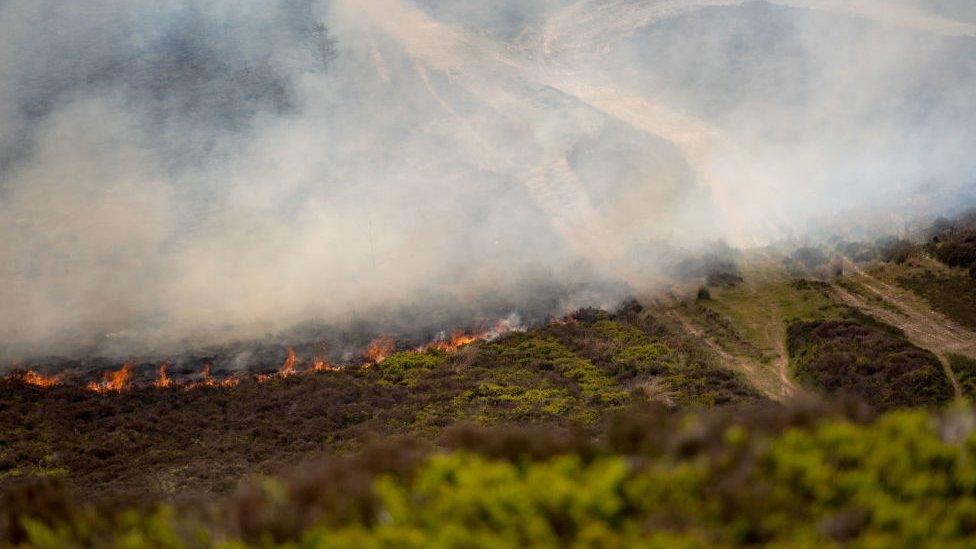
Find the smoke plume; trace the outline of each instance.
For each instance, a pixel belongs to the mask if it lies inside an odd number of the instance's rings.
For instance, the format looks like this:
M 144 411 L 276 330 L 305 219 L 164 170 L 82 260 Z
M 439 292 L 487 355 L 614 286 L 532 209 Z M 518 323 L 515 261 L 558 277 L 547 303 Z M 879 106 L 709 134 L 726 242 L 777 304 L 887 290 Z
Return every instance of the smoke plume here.
M 973 202 L 976 171 L 976 6 L 968 0 L 168 0 L 0 0 L 0 361 L 41 354 L 150 352 L 272 334 L 303 326 L 389 319 L 430 324 L 504 314 L 522 308 L 540 314 L 589 303 L 599 304 L 659 285 L 675 254 L 720 240 L 742 247 L 840 229 L 855 234 L 903 228 L 906 220 Z

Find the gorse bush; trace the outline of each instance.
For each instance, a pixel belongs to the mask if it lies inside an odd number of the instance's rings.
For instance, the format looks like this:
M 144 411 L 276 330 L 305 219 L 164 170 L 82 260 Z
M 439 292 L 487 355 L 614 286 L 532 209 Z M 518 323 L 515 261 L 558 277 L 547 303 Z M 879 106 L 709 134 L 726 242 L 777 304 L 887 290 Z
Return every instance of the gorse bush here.
M 426 373 L 445 364 L 447 356 L 445 352 L 435 349 L 430 349 L 422 352 L 404 352 L 396 353 L 388 357 L 376 366 L 381 373 L 384 380 L 397 383 L 402 383 L 409 386 L 415 385 L 420 378 Z

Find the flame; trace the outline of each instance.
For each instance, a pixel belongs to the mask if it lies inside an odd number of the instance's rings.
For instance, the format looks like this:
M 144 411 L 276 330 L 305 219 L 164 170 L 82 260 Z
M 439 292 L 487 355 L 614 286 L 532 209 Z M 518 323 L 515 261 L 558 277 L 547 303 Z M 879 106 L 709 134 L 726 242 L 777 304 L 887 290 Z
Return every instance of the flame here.
M 132 377 L 133 363 L 125 363 L 121 369 L 117 371 L 104 372 L 102 382 L 91 382 L 85 387 L 89 390 L 100 393 L 113 392 L 121 392 L 127 388 Z
M 285 378 L 297 374 L 297 368 L 298 358 L 293 348 L 287 346 L 287 356 L 284 362 L 277 372 L 271 375 L 265 374 L 260 374 L 256 376 L 257 381 L 261 383 L 269 381 L 275 378 Z M 236 380 L 233 384 L 234 385 L 238 384 L 240 380 Z
M 287 347 L 287 358 L 279 370 L 278 375 L 282 377 L 288 377 L 295 374 L 296 370 L 297 357 L 294 351 L 291 347 Z
M 172 381 L 168 375 L 166 370 L 170 367 L 168 363 L 162 363 L 157 370 L 157 377 L 154 386 L 159 389 L 164 389 L 169 387 L 172 385 Z
M 369 364 L 379 364 L 389 356 L 395 350 L 395 341 L 390 337 L 383 335 L 371 341 L 364 355 L 365 361 Z
M 313 371 L 319 372 L 328 371 L 339 371 L 339 367 L 332 364 L 326 360 L 322 358 L 316 358 L 313 362 Z
M 28 369 L 23 371 L 14 371 L 9 374 L 8 378 L 17 380 L 23 383 L 43 388 L 47 388 L 61 384 L 62 375 L 50 376 L 43 375 L 33 370 Z
M 447 352 L 453 352 L 464 346 L 480 341 L 490 341 L 510 332 L 517 331 L 521 329 L 515 317 L 497 321 L 491 329 L 469 332 L 462 330 L 454 330 L 449 337 L 442 336 L 436 340 L 420 347 L 418 351 L 425 351 L 429 349 L 435 349 Z
M 450 337 L 436 341 L 423 346 L 418 350 L 423 351 L 430 349 L 435 349 L 447 352 L 451 352 L 455 351 L 461 347 L 487 338 L 488 332 L 476 333 L 468 333 L 462 330 L 457 330 L 452 333 Z
M 227 388 L 234 387 L 240 384 L 241 380 L 237 377 L 232 377 L 219 381 L 219 386 Z
M 455 330 L 448 336 L 441 335 L 434 341 L 417 348 L 418 352 L 433 349 L 452 352 L 478 341 L 490 341 L 506 333 L 523 330 L 515 314 L 508 318 L 500 320 L 490 329 L 475 331 Z M 237 376 L 219 380 L 211 376 L 212 364 L 203 365 L 199 380 L 189 383 L 175 381 L 168 375 L 169 363 L 161 363 L 157 369 L 153 388 L 162 389 L 177 386 L 193 389 L 201 387 L 235 387 L 243 381 Z M 98 393 L 119 392 L 127 389 L 131 383 L 134 367 L 133 363 L 125 363 L 120 370 L 104 372 L 102 381 L 88 383 L 85 388 Z M 370 342 L 363 356 L 365 368 L 382 362 L 396 350 L 396 342 L 390 336 L 382 335 Z M 7 379 L 18 379 L 25 383 L 45 388 L 60 384 L 63 375 L 45 376 L 31 370 L 9 374 Z M 272 379 L 289 377 L 298 374 L 298 358 L 293 348 L 288 347 L 286 359 L 276 374 L 255 376 L 258 382 L 264 382 Z M 323 344 L 323 352 L 312 360 L 311 369 L 301 373 L 336 371 L 341 370 L 340 366 L 331 363 L 326 359 L 327 349 Z
M 212 366 L 210 363 L 206 363 L 202 368 L 199 375 L 200 375 L 201 379 L 192 382 L 186 385 L 186 390 L 191 390 L 203 387 L 212 387 L 217 385 L 217 381 L 212 377 L 211 372 Z
M 312 367 L 312 371 L 316 372 L 339 371 L 339 367 L 332 364 L 325 358 L 328 354 L 328 342 L 323 342 L 321 346 L 321 353 L 316 356 L 313 360 Z

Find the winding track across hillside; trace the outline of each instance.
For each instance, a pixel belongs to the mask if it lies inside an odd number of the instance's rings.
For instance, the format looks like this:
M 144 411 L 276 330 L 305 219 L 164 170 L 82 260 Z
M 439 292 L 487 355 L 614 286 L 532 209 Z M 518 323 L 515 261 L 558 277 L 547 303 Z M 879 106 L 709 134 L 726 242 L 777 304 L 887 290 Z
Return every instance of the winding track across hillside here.
M 832 291 L 838 300 L 884 322 L 901 329 L 915 345 L 929 350 L 938 357 L 955 388 L 960 395 L 959 381 L 948 366 L 948 355 L 954 354 L 976 359 L 976 333 L 961 326 L 934 310 L 929 305 L 909 291 L 885 282 L 867 273 L 851 262 L 847 262 L 846 266 L 852 273 L 846 280 L 854 283 L 856 289 L 863 289 L 863 294 L 851 291 L 837 284 L 833 284 Z
M 698 326 L 685 314 L 677 307 L 669 307 L 665 314 L 680 325 L 686 333 L 705 344 L 717 357 L 721 366 L 725 368 L 742 374 L 758 390 L 770 399 L 782 401 L 794 396 L 797 390 L 788 373 L 788 359 L 784 343 L 777 347 L 778 355 L 772 363 L 776 374 L 770 377 L 769 372 L 771 364 L 750 356 L 739 353 L 734 354 L 725 349 L 720 343 L 706 333 L 706 330 Z

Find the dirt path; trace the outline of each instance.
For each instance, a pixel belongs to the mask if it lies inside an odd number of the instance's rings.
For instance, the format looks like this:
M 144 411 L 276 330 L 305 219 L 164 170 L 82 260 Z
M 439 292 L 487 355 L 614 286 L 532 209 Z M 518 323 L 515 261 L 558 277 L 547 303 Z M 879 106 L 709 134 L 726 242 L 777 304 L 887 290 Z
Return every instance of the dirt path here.
M 833 293 L 840 301 L 884 322 L 901 329 L 913 344 L 929 350 L 939 358 L 947 375 L 952 382 L 958 395 L 960 391 L 958 380 L 948 365 L 948 354 L 956 354 L 976 359 L 976 334 L 935 311 L 922 300 L 907 290 L 894 286 L 868 274 L 851 263 L 848 268 L 855 273 L 846 280 L 854 284 L 855 292 L 837 284 L 833 285 Z
M 665 312 L 671 319 L 679 323 L 688 334 L 702 342 L 717 355 L 721 365 L 728 369 L 743 374 L 755 388 L 769 398 L 775 400 L 785 400 L 794 395 L 797 390 L 788 375 L 788 360 L 785 354 L 785 343 L 774 363 L 777 371 L 775 376 L 768 376 L 770 365 L 755 358 L 741 355 L 732 354 L 677 308 L 670 308 Z
M 786 336 L 785 329 L 775 330 L 775 326 L 783 327 L 782 316 L 778 306 L 773 305 L 771 309 L 771 314 L 779 322 L 767 324 L 765 329 L 767 335 L 767 339 L 773 343 L 776 354 L 774 361 L 774 365 L 778 374 L 784 397 L 795 395 L 796 389 L 789 375 L 789 356 L 786 347 Z M 774 330 L 777 333 L 769 333 Z

